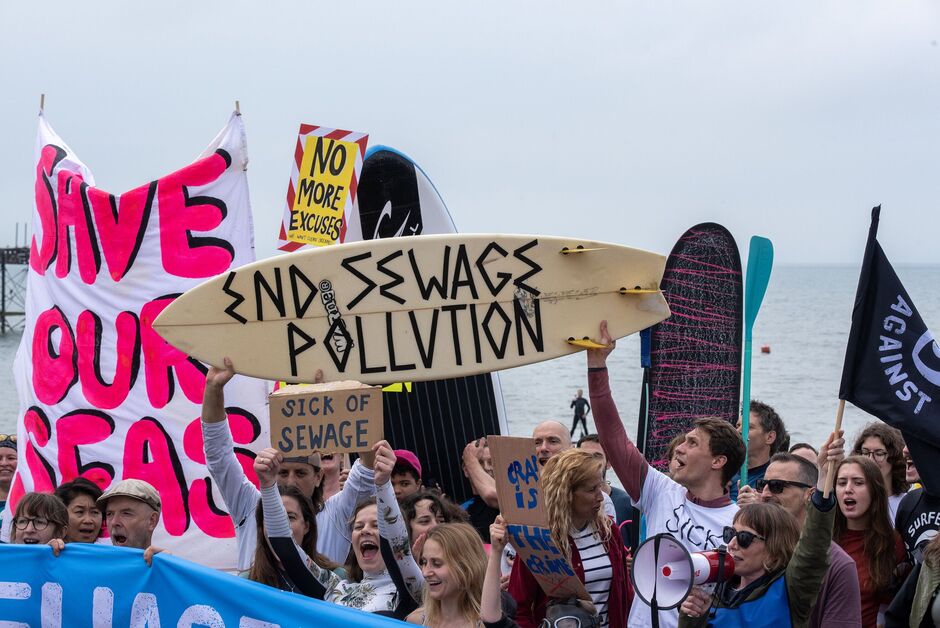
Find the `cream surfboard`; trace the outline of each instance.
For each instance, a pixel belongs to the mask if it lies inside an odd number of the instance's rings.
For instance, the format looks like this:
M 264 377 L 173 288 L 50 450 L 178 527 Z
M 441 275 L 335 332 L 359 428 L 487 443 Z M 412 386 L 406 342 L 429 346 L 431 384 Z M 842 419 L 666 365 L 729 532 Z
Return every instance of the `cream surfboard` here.
M 176 299 L 154 322 L 154 328 L 171 344 L 195 358 L 219 366 L 228 355 L 238 372 L 255 377 L 296 382 L 310 381 L 317 369 L 323 369 L 325 380 L 354 379 L 370 385 L 395 381 L 423 381 L 495 371 L 558 357 L 590 346 L 600 320 L 606 318 L 612 337 L 619 338 L 656 324 L 670 314 L 659 288 L 666 257 L 618 245 L 558 237 L 488 234 L 448 234 L 356 242 L 283 255 L 244 266 L 199 285 Z

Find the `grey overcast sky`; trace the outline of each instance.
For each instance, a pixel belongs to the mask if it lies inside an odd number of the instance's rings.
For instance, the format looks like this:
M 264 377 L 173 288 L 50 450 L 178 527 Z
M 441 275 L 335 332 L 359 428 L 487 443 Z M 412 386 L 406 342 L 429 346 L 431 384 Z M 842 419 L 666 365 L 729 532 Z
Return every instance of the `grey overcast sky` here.
M 883 203 L 880 241 L 894 262 L 939 262 L 940 178 L 937 173 L 940 132 L 940 3 L 930 1 L 762 2 L 601 1 L 251 2 L 241 0 L 138 3 L 114 0 L 75 2 L 12 0 L 0 4 L 0 179 L 0 244 L 13 244 L 14 223 L 28 220 L 32 204 L 32 163 L 39 95 L 45 91 L 48 121 L 93 170 L 99 185 L 117 194 L 191 162 L 223 125 L 238 98 L 247 127 L 251 162 L 249 173 L 259 258 L 273 254 L 297 127 L 304 122 L 368 132 L 371 144 L 388 144 L 409 154 L 424 167 L 443 195 L 461 231 L 553 234 L 608 240 L 667 253 L 683 230 L 701 221 L 720 221 L 736 235 L 743 254 L 752 233 L 772 238 L 779 263 L 860 262 L 872 204 Z

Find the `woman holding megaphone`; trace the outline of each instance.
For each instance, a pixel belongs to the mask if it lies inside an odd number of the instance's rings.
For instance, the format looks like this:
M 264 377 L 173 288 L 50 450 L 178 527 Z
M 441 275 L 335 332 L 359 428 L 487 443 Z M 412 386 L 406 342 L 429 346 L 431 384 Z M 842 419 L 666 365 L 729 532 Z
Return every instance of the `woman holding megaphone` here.
M 734 517 L 733 526 L 724 528 L 724 538 L 729 554 L 734 561 L 734 575 L 728 580 L 719 584 L 712 595 L 699 587 L 693 587 L 680 609 L 679 627 L 716 626 L 746 626 L 750 628 L 777 626 L 806 626 L 828 566 L 828 552 L 831 541 L 836 502 L 825 468 L 821 468 L 816 490 L 812 495 L 802 536 L 795 518 L 780 506 L 772 503 L 756 503 L 743 506 Z M 843 456 L 842 439 L 833 432 L 824 447 L 829 465 L 837 465 Z
M 591 453 L 582 449 L 570 449 L 550 458 L 542 469 L 540 480 L 541 496 L 546 508 L 552 541 L 569 562 L 589 593 L 601 626 L 626 628 L 629 606 L 629 579 L 623 544 L 619 534 L 612 529 L 611 519 L 606 515 L 603 507 L 604 463 Z M 541 626 L 550 601 L 522 559 L 515 560 L 510 578 L 509 592 L 518 604 L 516 620 L 523 628 Z

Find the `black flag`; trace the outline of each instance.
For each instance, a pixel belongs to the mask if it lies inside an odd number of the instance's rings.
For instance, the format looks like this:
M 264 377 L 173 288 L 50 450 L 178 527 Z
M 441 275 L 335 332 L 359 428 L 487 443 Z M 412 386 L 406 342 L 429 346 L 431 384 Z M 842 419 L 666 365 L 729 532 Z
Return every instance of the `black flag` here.
M 872 220 L 856 295 L 839 396 L 902 431 L 925 487 L 932 495 L 940 495 L 940 429 L 940 348 L 920 316 L 876 239 L 880 209 L 879 205 L 872 210 Z

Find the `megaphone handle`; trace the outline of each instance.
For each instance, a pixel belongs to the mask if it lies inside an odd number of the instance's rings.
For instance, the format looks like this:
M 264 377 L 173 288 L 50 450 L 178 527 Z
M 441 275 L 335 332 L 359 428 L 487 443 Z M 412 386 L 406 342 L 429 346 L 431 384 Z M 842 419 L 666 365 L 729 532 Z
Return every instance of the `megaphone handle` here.
M 650 608 L 651 624 L 652 628 L 659 628 L 659 612 L 657 596 L 657 590 L 656 583 L 659 578 L 653 578 L 653 588 L 650 601 Z M 654 563 L 658 569 L 661 539 L 662 534 L 657 534 L 654 538 Z

